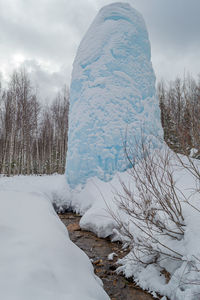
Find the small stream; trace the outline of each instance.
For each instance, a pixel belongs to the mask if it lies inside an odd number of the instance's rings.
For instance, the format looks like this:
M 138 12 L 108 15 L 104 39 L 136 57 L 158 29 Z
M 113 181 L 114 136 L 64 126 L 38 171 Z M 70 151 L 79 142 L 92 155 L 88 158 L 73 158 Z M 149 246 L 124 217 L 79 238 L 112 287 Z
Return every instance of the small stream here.
M 103 282 L 105 290 L 109 296 L 111 300 L 150 300 L 154 299 L 152 296 L 133 283 L 132 280 L 128 280 L 123 276 L 115 272 L 117 266 L 115 264 L 117 260 L 126 254 L 121 248 L 121 244 L 116 242 L 112 242 L 108 239 L 99 238 L 94 234 L 90 232 L 81 230 L 79 224 L 80 216 L 70 212 L 68 213 L 58 215 L 62 221 L 66 226 L 68 230 L 71 240 L 80 248 L 86 253 L 91 260 L 93 264 L 96 275 L 101 278 Z M 113 252 L 117 254 L 112 261 L 108 259 L 108 255 Z

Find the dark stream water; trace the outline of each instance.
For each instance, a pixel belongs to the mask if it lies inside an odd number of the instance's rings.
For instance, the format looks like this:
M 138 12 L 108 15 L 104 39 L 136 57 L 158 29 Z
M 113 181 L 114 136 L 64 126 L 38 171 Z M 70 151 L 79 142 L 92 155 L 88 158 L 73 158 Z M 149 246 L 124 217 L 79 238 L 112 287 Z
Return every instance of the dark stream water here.
M 80 248 L 85 252 L 92 261 L 96 275 L 100 277 L 103 282 L 105 290 L 111 299 L 112 300 L 152 300 L 153 298 L 151 295 L 142 290 L 132 282 L 126 279 L 123 275 L 118 274 L 117 275 L 115 271 L 117 266 L 115 264 L 118 258 L 120 258 L 126 254 L 121 248 L 121 243 L 113 243 L 108 239 L 97 238 L 93 233 L 81 230 L 79 226 L 80 216 L 73 213 L 66 213 L 64 214 L 60 214 L 59 216 L 68 229 L 69 234 L 72 241 Z M 117 255 L 112 261 L 108 260 L 108 254 L 115 252 Z

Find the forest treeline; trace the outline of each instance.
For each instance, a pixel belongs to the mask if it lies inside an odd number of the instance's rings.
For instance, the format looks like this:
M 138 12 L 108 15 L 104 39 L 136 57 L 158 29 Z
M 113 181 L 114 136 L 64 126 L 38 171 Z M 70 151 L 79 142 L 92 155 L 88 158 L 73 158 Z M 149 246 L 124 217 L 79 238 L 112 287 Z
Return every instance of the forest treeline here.
M 68 126 L 69 94 L 67 88 L 63 88 L 49 105 L 44 105 L 38 98 L 36 90 L 32 84 L 28 74 L 23 68 L 19 70 L 14 71 L 6 88 L 2 88 L 0 83 L 0 174 L 10 175 L 29 174 L 51 174 L 56 172 L 62 174 L 65 170 L 65 166 L 67 147 Z M 164 138 L 169 147 L 175 151 L 181 153 L 189 154 L 191 149 L 194 148 L 198 150 L 197 154 L 200 158 L 200 82 L 189 76 L 183 79 L 178 78 L 168 83 L 161 81 L 158 85 L 157 92 L 160 103 L 161 113 L 161 118 L 164 134 Z
M 164 137 L 165 141 L 171 149 L 172 148 L 175 152 L 186 154 L 190 154 L 191 149 L 196 149 L 196 157 L 200 158 L 200 75 L 199 80 L 195 80 L 192 76 L 189 75 L 183 79 L 177 78 L 173 81 L 166 83 L 162 80 L 158 85 L 157 92 L 160 103 L 161 113 L 161 119 L 162 125 L 164 132 Z
M 69 104 L 69 94 L 67 89 L 65 88 L 58 94 L 50 105 L 42 105 L 38 99 L 36 89 L 32 84 L 28 74 L 24 68 L 19 70 L 14 71 L 6 88 L 0 87 L 0 173 L 8 175 L 29 174 L 41 174 L 64 173 L 67 147 L 68 116 Z

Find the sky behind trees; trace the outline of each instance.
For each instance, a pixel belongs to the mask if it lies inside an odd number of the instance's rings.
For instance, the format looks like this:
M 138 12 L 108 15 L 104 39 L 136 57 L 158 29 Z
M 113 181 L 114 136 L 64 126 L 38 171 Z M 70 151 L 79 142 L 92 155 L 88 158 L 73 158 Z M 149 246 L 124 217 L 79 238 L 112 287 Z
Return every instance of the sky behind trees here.
M 0 0 L 0 71 L 6 80 L 13 69 L 22 65 L 26 66 L 31 72 L 33 81 L 38 87 L 43 98 L 51 96 L 61 88 L 65 82 L 69 85 L 72 65 L 78 45 L 98 11 L 102 6 L 116 1 L 108 0 Z M 152 61 L 156 75 L 159 80 L 162 77 L 168 80 L 173 79 L 177 75 L 181 75 L 189 70 L 195 78 L 200 71 L 200 20 L 199 16 L 200 6 L 200 0 L 128 0 L 120 2 L 128 2 L 142 13 L 146 22 L 152 47 Z

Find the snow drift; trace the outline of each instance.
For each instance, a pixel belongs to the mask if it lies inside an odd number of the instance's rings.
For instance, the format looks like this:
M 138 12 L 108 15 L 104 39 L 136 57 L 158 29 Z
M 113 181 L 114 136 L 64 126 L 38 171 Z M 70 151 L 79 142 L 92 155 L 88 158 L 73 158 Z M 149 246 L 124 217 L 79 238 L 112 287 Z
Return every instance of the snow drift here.
M 26 183 L 30 183 L 26 189 L 26 191 L 20 190 L 20 182 L 24 183 L 24 176 L 6 180 L 3 178 L 0 179 L 1 186 L 0 191 L 0 242 L 1 246 L 0 251 L 0 298 L 6 300 L 33 300 L 56 300 L 54 299 L 65 300 L 67 299 L 74 300 L 82 299 L 87 300 L 98 299 L 100 300 L 109 298 L 101 286 L 101 281 L 94 273 L 92 265 L 85 253 L 70 241 L 67 230 L 56 214 L 50 202 L 42 193 L 43 187 L 37 180 L 38 186 L 37 192 L 31 192 L 31 181 L 34 181 L 34 177 L 27 177 Z M 47 175 L 46 180 L 51 179 Z
M 95 176 L 104 181 L 110 180 L 116 172 L 126 170 L 128 166 L 124 153 L 124 146 L 125 138 L 132 145 L 141 133 L 143 127 L 143 134 L 147 136 L 152 135 L 158 135 L 161 130 L 159 105 L 155 95 L 155 76 L 152 68 L 150 44 L 146 27 L 142 16 L 128 4 L 122 3 L 114 3 L 102 8 L 90 27 L 80 45 L 73 66 L 72 78 L 70 92 L 69 135 L 66 171 L 68 184 L 73 188 L 80 183 L 85 184 L 87 179 Z
M 100 237 L 113 236 L 129 246 L 131 242 L 124 234 L 120 234 L 118 225 L 109 212 L 109 207 L 115 215 L 120 217 L 125 226 L 136 239 L 146 238 L 145 234 L 132 225 L 132 218 L 119 209 L 116 202 L 117 195 L 123 195 L 124 191 L 120 181 L 125 182 L 131 191 L 137 191 L 137 183 L 133 180 L 131 168 L 125 172 L 116 174 L 110 182 L 105 182 L 97 178 L 90 178 L 83 189 L 70 190 L 64 175 L 44 176 L 17 176 L 10 178 L 0 178 L 0 212 L 1 246 L 0 257 L 4 263 L 4 269 L 0 275 L 3 284 L 15 284 L 18 269 L 29 280 L 32 270 L 30 266 L 29 272 L 25 273 L 26 268 L 18 266 L 13 270 L 13 258 L 19 257 L 22 262 L 23 247 L 30 247 L 30 253 L 38 253 L 38 259 L 29 255 L 30 263 L 33 267 L 37 264 L 39 273 L 39 265 L 44 266 L 43 260 L 51 262 L 52 272 L 56 277 L 58 285 L 54 281 L 54 291 L 59 296 L 58 286 L 64 288 L 65 284 L 70 286 L 71 282 L 60 278 L 69 278 L 66 272 L 68 267 L 72 275 L 77 279 L 71 256 L 74 247 L 69 240 L 65 228 L 58 221 L 49 202 L 56 203 L 57 207 L 64 208 L 69 207 L 83 215 L 80 224 L 81 228 L 92 231 Z M 166 258 L 146 266 L 136 261 L 132 251 L 119 263 L 123 264 L 120 269 L 128 277 L 132 277 L 143 289 L 147 289 L 156 295 L 156 292 L 167 296 L 173 300 L 194 300 L 199 299 L 200 291 L 200 252 L 200 236 L 199 232 L 200 222 L 199 183 L 187 169 L 181 167 L 175 157 L 171 160 L 173 173 L 181 203 L 184 220 L 184 234 L 181 240 L 171 239 L 166 239 L 165 235 L 155 234 L 155 237 L 175 251 L 181 254 L 182 258 L 178 261 Z M 164 267 L 170 273 L 169 282 L 165 277 L 162 271 Z M 41 221 L 42 215 L 49 229 L 41 227 Z M 197 169 L 200 174 L 200 161 L 194 160 Z M 8 251 L 5 243 L 15 247 L 13 251 Z M 169 221 L 160 210 L 163 220 L 167 225 Z M 85 284 L 85 289 L 81 291 L 86 296 L 89 290 Z M 154 248 L 159 245 L 148 238 Z M 62 269 L 63 260 L 66 260 L 66 270 Z M 63 242 L 69 248 L 69 252 L 64 250 Z M 28 237 L 28 232 L 32 233 L 32 243 Z M 20 284 L 18 291 L 23 291 L 24 286 Z M 1 295 L 6 295 L 6 290 L 2 288 Z M 47 292 L 42 286 L 41 295 Z M 183 200 L 184 196 L 189 201 L 190 205 Z M 187 159 L 182 156 L 182 160 L 187 163 Z M 33 243 L 38 244 L 38 248 L 33 247 Z M 8 200 L 9 195 L 16 199 Z M 155 204 L 156 199 L 152 198 L 152 204 Z M 94 276 L 90 271 L 87 276 Z M 25 198 L 20 201 L 18 196 Z M 27 212 L 32 210 L 32 216 Z M 97 294 L 93 299 L 99 299 Z M 198 188 L 198 193 L 193 192 Z M 5 259 L 7 259 L 7 270 L 6 265 Z M 34 287 L 37 282 L 33 281 Z M 82 255 L 80 251 L 80 261 Z M 20 210 L 23 217 L 19 214 Z M 58 234 L 60 238 L 56 239 Z M 92 286 L 96 289 L 96 285 Z
M 165 231 L 161 232 L 157 230 L 152 231 L 154 236 L 150 236 L 147 228 L 147 224 L 151 230 L 151 224 L 146 222 L 145 216 L 149 211 L 144 208 L 141 212 L 141 219 L 144 215 L 144 221 L 134 219 L 133 215 L 128 214 L 120 206 L 120 199 L 127 199 L 127 195 L 123 189 L 122 182 L 126 184 L 131 195 L 134 195 L 135 200 L 140 204 L 140 192 L 143 187 L 139 186 L 137 182 L 133 180 L 132 169 L 116 174 L 110 182 L 104 182 L 97 178 L 93 178 L 88 180 L 84 188 L 78 192 L 78 189 L 71 191 L 72 206 L 83 215 L 80 222 L 81 228 L 91 231 L 101 237 L 111 236 L 114 240 L 120 240 L 131 249 L 129 254 L 119 261 L 119 271 L 123 272 L 126 277 L 132 277 L 137 284 L 144 289 L 148 290 L 156 297 L 156 293 L 163 295 L 163 300 L 169 299 L 174 300 L 195 300 L 200 298 L 200 236 L 199 232 L 200 222 L 200 207 L 199 198 L 200 194 L 199 183 L 199 179 L 188 169 L 183 167 L 178 157 L 169 150 L 171 158 L 169 166 L 173 175 L 174 185 L 181 207 L 183 219 L 183 235 L 177 239 L 172 236 L 167 236 Z M 158 205 L 156 197 L 152 195 L 149 210 L 157 208 L 158 214 L 154 221 L 165 223 L 173 232 L 177 229 L 166 214 Z M 147 252 L 145 248 L 139 248 L 135 246 L 143 241 L 149 248 L 151 252 Z M 194 164 L 195 169 L 200 175 L 200 162 L 195 160 L 191 163 Z M 182 162 L 187 165 L 189 163 L 186 157 L 180 156 Z M 156 157 L 156 150 L 151 154 L 155 157 L 155 162 L 160 162 Z M 160 255 L 155 258 L 155 251 Z M 166 195 L 164 193 L 160 196 L 164 198 Z M 137 212 L 138 208 L 136 205 L 135 209 Z M 152 176 L 151 181 L 155 180 Z

